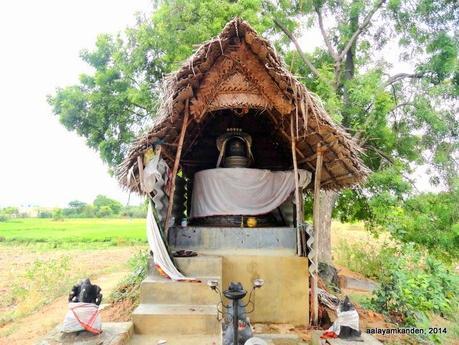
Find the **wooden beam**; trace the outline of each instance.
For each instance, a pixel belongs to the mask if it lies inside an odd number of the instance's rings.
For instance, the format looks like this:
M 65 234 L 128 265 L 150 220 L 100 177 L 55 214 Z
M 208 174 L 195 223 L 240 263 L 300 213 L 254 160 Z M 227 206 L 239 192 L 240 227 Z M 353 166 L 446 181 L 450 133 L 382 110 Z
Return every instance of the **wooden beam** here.
M 295 200 L 296 218 L 297 240 L 297 254 L 301 256 L 301 244 L 300 229 L 300 225 L 304 216 L 301 214 L 300 195 L 299 184 L 298 167 L 296 153 L 296 142 L 295 137 L 293 111 L 291 114 L 290 121 L 291 143 L 292 157 L 294 170 L 295 192 Z
M 317 157 L 317 152 L 312 155 L 306 158 L 299 161 L 298 160 L 298 164 L 301 164 L 306 162 L 310 162 L 316 159 Z M 332 148 L 337 142 L 338 144 L 338 140 L 334 141 L 333 142 L 323 146 L 321 146 L 322 152 L 327 151 L 325 150 Z
M 172 162 L 174 162 L 174 159 L 171 154 L 167 151 L 165 147 L 164 148 L 162 144 L 161 146 L 162 148 L 161 153 L 164 157 L 165 158 L 171 161 Z
M 171 187 L 167 212 L 164 226 L 165 232 L 165 236 L 166 242 L 168 237 L 169 223 L 171 217 L 173 206 L 174 197 L 175 189 L 175 184 L 176 176 L 178 171 L 184 139 L 186 131 L 188 125 L 189 111 L 189 98 L 186 101 L 184 113 L 185 113 L 178 142 L 178 146 L 173 167 L 171 181 Z
M 279 130 L 279 131 L 287 140 L 292 142 L 292 145 L 294 141 L 295 143 L 295 151 L 303 160 L 304 156 L 303 153 L 297 148 L 296 147 L 296 137 L 294 136 L 290 136 L 282 129 Z
M 317 146 L 317 157 L 315 174 L 314 187 L 313 219 L 314 239 L 313 245 L 314 253 L 314 262 L 316 266 L 316 270 L 315 270 L 311 280 L 312 298 L 312 324 L 317 327 L 318 323 L 318 263 L 318 254 L 319 228 L 321 219 L 320 216 L 320 197 L 321 177 L 323 158 L 323 150 L 319 143 Z
M 138 174 L 139 176 L 140 188 L 142 192 L 145 191 L 144 182 L 144 171 L 143 162 L 143 154 L 141 154 L 137 156 L 137 162 L 139 174 Z
M 331 178 L 327 180 L 322 183 L 322 187 L 329 184 L 334 182 L 338 182 L 346 179 L 351 178 L 354 176 L 352 173 L 347 173 L 349 174 L 342 175 L 337 177 Z

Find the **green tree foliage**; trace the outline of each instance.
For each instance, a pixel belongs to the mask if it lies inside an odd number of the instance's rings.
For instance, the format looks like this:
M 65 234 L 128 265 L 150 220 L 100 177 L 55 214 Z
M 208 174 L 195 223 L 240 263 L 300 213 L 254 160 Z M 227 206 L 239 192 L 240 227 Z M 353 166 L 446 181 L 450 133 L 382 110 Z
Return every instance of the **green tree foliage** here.
M 101 218 L 112 217 L 119 217 L 144 218 L 146 215 L 146 209 L 145 205 L 133 206 L 124 206 L 119 202 L 104 195 L 97 195 L 92 205 L 78 200 L 74 200 L 69 203 L 67 208 L 59 209 L 61 219 L 62 218 L 92 218 L 97 217 Z
M 16 216 L 20 215 L 19 214 L 19 211 L 17 207 L 13 207 L 9 206 L 10 207 L 6 207 L 2 209 L 1 208 L 1 213 L 9 217 Z
M 350 131 L 366 150 L 365 163 L 375 172 L 365 188 L 373 195 L 385 190 L 400 196 L 411 190 L 409 175 L 415 166 L 423 163 L 430 164 L 436 171 L 432 171 L 434 181 L 449 184 L 455 176 L 459 134 L 457 97 L 459 88 L 458 46 L 454 28 L 458 21 L 457 14 L 458 4 L 451 1 L 436 1 L 434 6 L 431 1 L 380 1 L 372 2 L 355 0 L 343 2 L 331 1 L 298 1 L 288 8 L 292 15 L 308 25 L 315 23 L 323 29 L 324 48 L 320 48 L 307 57 L 317 69 L 317 73 L 312 72 L 296 52 L 289 52 L 287 59 L 296 73 L 302 75 L 307 86 L 321 96 L 327 108 L 337 121 Z M 396 58 L 389 48 L 399 51 L 401 61 L 408 63 L 407 71 L 400 73 L 392 72 L 391 60 L 381 54 L 381 50 L 392 59 Z M 354 195 L 356 201 L 368 200 Z
M 98 217 L 104 217 L 112 215 L 119 215 L 122 208 L 122 204 L 119 202 L 113 199 L 107 197 L 103 195 L 97 195 L 93 203 L 94 209 L 95 207 L 95 212 Z
M 160 79 L 192 54 L 194 46 L 216 35 L 228 20 L 237 15 L 248 21 L 262 34 L 272 41 L 291 69 L 307 87 L 321 97 L 327 110 L 337 122 L 341 123 L 366 150 L 364 161 L 374 172 L 363 187 L 340 193 L 336 214 L 346 220 L 367 220 L 369 225 L 389 225 L 381 215 L 389 205 L 400 205 L 415 193 L 410 175 L 417 166 L 429 165 L 431 181 L 451 190 L 458 169 L 459 127 L 458 111 L 459 75 L 457 27 L 458 2 L 449 0 L 378 0 L 372 1 L 352 0 L 346 1 L 324 0 L 267 1 L 257 0 L 226 1 L 222 0 L 157 0 L 153 14 L 139 16 L 136 25 L 117 35 L 99 35 L 94 49 L 82 51 L 81 58 L 93 68 L 93 73 L 81 75 L 79 84 L 59 89 L 48 99 L 54 112 L 65 126 L 86 138 L 88 145 L 98 150 L 103 160 L 113 167 L 121 161 L 132 138 L 148 127 L 156 113 Z M 304 54 L 299 43 L 294 51 L 290 42 L 301 35 L 305 36 L 304 45 L 313 27 L 321 33 L 323 44 L 310 54 Z M 412 231 L 426 233 L 428 229 L 420 223 Z M 415 237 L 400 236 L 404 241 Z
M 38 213 L 38 218 L 51 218 L 53 217 L 53 213 L 50 211 L 44 210 L 40 210 Z
M 96 217 L 103 218 L 109 217 L 113 215 L 114 215 L 112 208 L 109 206 L 104 206 L 106 205 L 98 207 L 97 206 L 95 213 Z
M 459 86 L 458 42 L 457 37 L 458 3 L 446 0 L 433 2 L 424 0 L 412 1 L 315 1 L 295 1 L 285 5 L 290 14 L 307 27 L 316 26 L 321 33 L 324 45 L 308 55 L 299 50 L 287 52 L 286 60 L 296 74 L 300 74 L 308 88 L 319 94 L 333 117 L 343 125 L 366 150 L 364 161 L 373 172 L 363 187 L 340 192 L 335 213 L 342 221 L 364 220 L 371 229 L 382 227 L 390 230 L 401 241 L 413 241 L 443 256 L 458 256 L 454 248 L 457 238 L 454 197 L 454 184 L 459 166 L 459 109 L 457 101 Z M 442 185 L 448 192 L 436 196 L 431 194 L 418 196 L 411 174 L 421 165 L 428 165 L 431 182 Z M 405 70 L 394 72 L 393 63 L 397 63 L 393 51 L 397 52 Z M 290 33 L 279 20 L 274 22 L 285 33 L 294 37 L 304 26 Z
M 76 213 L 81 213 L 86 206 L 87 204 L 84 202 L 77 200 L 72 200 L 74 201 L 70 201 L 68 205 L 69 205 L 70 208 L 75 210 Z
M 412 242 L 424 247 L 437 256 L 449 261 L 459 258 L 459 185 L 455 185 L 451 192 L 444 192 L 436 194 L 430 193 L 426 193 L 414 196 L 402 202 L 388 196 L 385 198 L 379 197 L 372 198 L 370 204 L 373 214 L 372 221 L 374 226 L 381 226 L 389 230 L 394 237 L 404 242 Z
M 60 221 L 64 219 L 64 214 L 63 209 L 59 208 L 57 208 L 52 211 L 53 220 L 58 221 Z
M 74 201 L 69 202 L 68 207 L 63 209 L 63 216 L 67 218 L 70 217 L 81 217 L 82 214 L 84 209 L 87 205 L 86 203 L 76 200 L 72 200 Z
M 120 163 L 132 139 L 150 123 L 157 109 L 157 98 L 159 91 L 159 83 L 164 74 L 172 71 L 193 52 L 193 46 L 209 39 L 218 34 L 226 22 L 236 16 L 242 16 L 253 24 L 261 33 L 271 28 L 271 19 L 261 16 L 262 0 L 224 1 L 176 0 L 178 1 L 160 1 L 151 16 L 138 16 L 136 27 L 128 28 L 123 34 L 115 35 L 103 34 L 98 37 L 94 49 L 81 51 L 81 58 L 94 69 L 94 73 L 80 75 L 80 84 L 58 89 L 48 100 L 63 125 L 68 129 L 86 138 L 87 144 L 99 151 L 102 159 L 112 167 Z

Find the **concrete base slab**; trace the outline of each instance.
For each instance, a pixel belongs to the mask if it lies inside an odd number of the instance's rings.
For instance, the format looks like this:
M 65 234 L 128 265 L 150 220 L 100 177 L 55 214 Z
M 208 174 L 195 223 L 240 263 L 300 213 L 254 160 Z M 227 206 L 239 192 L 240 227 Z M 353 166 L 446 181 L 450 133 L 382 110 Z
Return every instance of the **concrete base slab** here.
M 190 335 L 186 336 L 182 335 L 170 335 L 166 336 L 150 335 L 134 335 L 128 344 L 131 345 L 155 345 L 160 344 L 160 341 L 164 340 L 166 341 L 165 345 L 221 345 L 221 335 L 217 336 L 206 336 Z
M 217 317 L 217 305 L 166 305 L 140 304 L 134 311 L 132 315 L 135 326 L 135 332 L 138 334 L 161 334 L 174 335 L 178 334 L 183 335 L 210 335 L 219 334 L 221 327 Z
M 216 276 L 221 277 L 222 273 L 222 259 L 220 256 L 206 255 L 202 255 L 201 252 L 199 256 L 191 257 L 176 257 L 175 261 L 177 264 L 179 270 L 186 276 L 195 277 L 212 276 Z M 148 262 L 148 272 L 149 276 L 157 276 L 159 275 L 154 263 L 152 257 Z
M 267 342 L 268 345 L 306 345 L 308 344 L 301 340 L 297 335 L 291 334 L 255 334 L 254 336 L 258 338 L 260 338 Z
M 352 341 L 338 338 L 334 339 L 321 339 L 320 337 L 323 333 L 323 331 L 314 331 L 312 337 L 311 342 L 312 340 L 312 345 L 382 345 L 382 343 L 378 340 L 372 336 L 366 333 L 362 332 L 361 337 L 361 341 Z
M 94 335 L 86 331 L 71 333 L 64 333 L 61 330 L 63 326 L 59 325 L 53 330 L 43 339 L 36 343 L 36 345 L 59 345 L 63 344 L 82 345 L 126 345 L 133 333 L 133 322 L 115 322 L 111 323 L 107 322 L 108 323 L 103 323 L 102 328 L 103 332 L 99 335 Z
M 377 288 L 378 287 L 377 283 L 367 279 L 356 279 L 351 277 L 340 275 L 338 276 L 339 280 L 339 284 L 341 288 L 357 290 L 369 292 L 371 292 Z
M 217 280 L 221 285 L 221 274 L 220 276 L 208 277 L 194 277 L 200 280 L 199 282 L 186 282 L 174 281 L 163 277 L 153 276 L 149 276 L 141 283 L 140 302 L 142 304 L 167 304 L 173 302 L 174 304 L 195 305 L 217 305 L 220 300 L 219 296 L 215 292 L 211 290 L 207 284 L 208 280 Z
M 169 243 L 172 248 L 194 250 L 200 252 L 212 250 L 221 250 L 228 249 L 232 250 L 239 249 L 285 249 L 290 251 L 294 256 L 296 249 L 296 229 L 288 227 L 257 228 L 221 227 L 196 227 L 192 226 L 183 228 L 179 227 L 173 227 L 169 229 Z

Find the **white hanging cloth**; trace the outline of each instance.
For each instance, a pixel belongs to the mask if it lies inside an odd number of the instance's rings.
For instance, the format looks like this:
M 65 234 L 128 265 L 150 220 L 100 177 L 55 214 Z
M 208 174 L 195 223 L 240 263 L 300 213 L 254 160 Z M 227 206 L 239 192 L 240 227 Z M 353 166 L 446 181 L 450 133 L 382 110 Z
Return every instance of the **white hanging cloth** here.
M 260 169 L 238 168 L 217 168 L 199 171 L 194 175 L 191 208 L 191 218 L 195 218 L 222 215 L 258 215 L 268 213 L 280 206 L 294 190 L 295 186 L 294 171 L 273 171 Z M 299 168 L 299 185 L 303 188 L 307 186 L 311 180 L 311 172 Z
M 152 201 L 149 202 L 147 217 L 147 237 L 150 248 L 153 254 L 153 260 L 156 267 L 162 270 L 167 277 L 173 280 L 180 281 L 197 281 L 196 278 L 185 277 L 182 273 L 180 273 L 174 265 L 172 261 L 166 248 L 165 244 L 161 235 L 159 227 L 155 219 L 152 208 Z

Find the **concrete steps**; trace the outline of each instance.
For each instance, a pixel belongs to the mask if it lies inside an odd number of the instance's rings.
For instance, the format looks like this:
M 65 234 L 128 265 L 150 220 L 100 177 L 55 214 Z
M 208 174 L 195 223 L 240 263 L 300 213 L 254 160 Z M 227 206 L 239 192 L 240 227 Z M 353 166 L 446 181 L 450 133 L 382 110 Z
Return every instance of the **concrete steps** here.
M 132 313 L 136 333 L 141 334 L 181 335 L 218 335 L 220 332 L 220 324 L 216 317 L 217 313 L 217 306 L 209 305 L 180 305 L 176 304 L 172 305 L 142 304 Z
M 220 256 L 204 255 L 200 255 L 195 257 L 179 258 L 175 258 L 175 260 L 179 269 L 185 276 L 192 277 L 200 277 L 209 276 L 222 277 L 222 259 Z M 149 275 L 153 276 L 157 276 L 158 274 L 152 259 L 150 259 L 148 265 L 148 271 Z
M 139 335 L 135 334 L 131 340 L 130 345 L 154 345 L 158 344 L 160 340 L 166 340 L 168 345 L 214 345 L 221 344 L 221 335 L 216 336 L 194 335 L 166 335 L 168 336 L 160 335 Z
M 198 256 L 187 258 L 176 258 L 178 269 L 188 277 L 198 278 L 201 282 L 178 282 L 167 279 L 159 275 L 151 259 L 149 263 L 148 276 L 141 284 L 140 297 L 140 304 L 132 314 L 135 334 L 130 343 L 135 345 L 154 344 L 163 339 L 167 341 L 168 345 L 179 344 L 221 345 L 221 324 L 217 319 L 217 305 L 220 297 L 207 286 L 207 280 L 218 280 L 221 285 L 222 279 L 222 258 L 217 256 Z
M 173 300 L 174 304 L 195 305 L 216 305 L 219 301 L 219 296 L 207 286 L 207 280 L 218 280 L 220 284 L 222 279 L 218 276 L 210 277 L 199 277 L 200 282 L 179 282 L 170 280 L 163 277 L 153 276 L 149 276 L 141 283 L 140 292 L 140 304 L 170 304 Z

